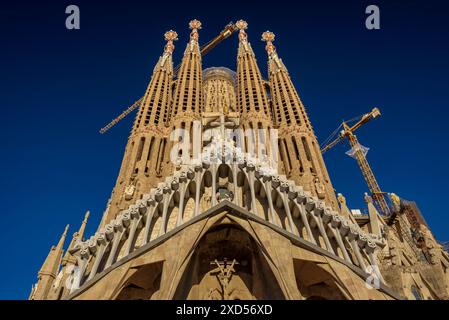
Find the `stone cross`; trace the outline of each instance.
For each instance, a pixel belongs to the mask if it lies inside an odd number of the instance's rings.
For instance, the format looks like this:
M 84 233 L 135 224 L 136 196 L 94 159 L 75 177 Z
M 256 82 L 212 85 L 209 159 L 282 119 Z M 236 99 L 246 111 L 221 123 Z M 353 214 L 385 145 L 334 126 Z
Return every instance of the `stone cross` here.
M 223 141 L 225 138 L 225 131 L 226 127 L 234 127 L 236 124 L 232 121 L 226 121 L 226 116 L 225 114 L 221 114 L 219 118 L 220 118 L 219 122 L 215 120 L 216 121 L 212 121 L 208 124 L 212 127 L 220 127 L 220 137 Z
M 234 265 L 236 265 L 240 263 L 235 259 L 234 259 L 230 262 L 225 258 L 224 257 L 223 261 L 219 261 L 216 259 L 210 263 L 212 264 L 210 265 L 215 265 L 217 266 L 219 270 L 217 274 L 217 277 L 222 287 L 222 292 L 224 301 L 225 300 L 229 300 L 228 286 L 232 276 L 235 272 Z
M 226 154 L 230 146 L 234 146 L 234 141 L 226 137 L 226 128 L 235 128 L 238 124 L 238 119 L 234 119 L 234 114 L 225 114 L 221 113 L 220 115 L 214 114 L 206 115 L 206 121 L 203 125 L 209 126 L 211 128 L 215 128 L 219 127 L 220 131 L 213 136 L 210 144 L 216 146 L 214 147 L 219 149 L 215 151 L 217 158 L 220 158 L 224 162 L 226 158 Z

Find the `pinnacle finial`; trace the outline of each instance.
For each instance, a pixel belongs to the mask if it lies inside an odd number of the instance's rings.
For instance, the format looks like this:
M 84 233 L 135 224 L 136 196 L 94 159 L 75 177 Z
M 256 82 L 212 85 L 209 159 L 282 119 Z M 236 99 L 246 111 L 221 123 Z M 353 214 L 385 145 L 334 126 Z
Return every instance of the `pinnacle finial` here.
M 170 30 L 166 32 L 165 31 L 164 38 L 167 42 L 167 43 L 165 47 L 165 52 L 168 53 L 173 53 L 174 49 L 173 41 L 177 41 L 178 39 L 178 35 L 176 31 Z
M 238 20 L 235 24 L 236 27 L 240 30 L 246 30 L 248 28 L 248 24 L 245 20 L 239 19 L 241 20 Z
M 265 48 L 269 55 L 273 54 L 276 50 L 276 49 L 272 42 L 275 40 L 275 35 L 273 32 L 266 30 L 268 31 L 263 32 L 262 37 L 262 41 L 266 42 L 267 43 Z
M 199 37 L 198 30 L 201 29 L 202 25 L 202 24 L 199 20 L 195 19 L 189 22 L 189 27 L 192 31 L 190 35 L 190 39 L 193 40 L 198 41 Z
M 84 231 L 84 227 L 87 223 L 88 219 L 90 215 L 90 211 L 88 210 L 85 215 L 84 220 L 82 222 L 82 226 L 80 230 L 80 231 Z
M 166 41 L 176 41 L 178 40 L 178 36 L 177 32 L 173 30 L 168 30 L 170 31 L 165 32 L 164 37 Z
M 202 28 L 202 24 L 199 20 L 195 19 L 189 22 L 189 28 L 193 30 L 198 29 L 198 30 Z
M 235 25 L 240 31 L 239 34 L 239 40 L 242 41 L 246 41 L 247 39 L 247 35 L 245 31 L 248 27 L 248 23 L 244 20 L 241 19 L 237 21 Z
M 263 32 L 262 35 L 262 41 L 269 42 L 273 42 L 275 39 L 275 34 L 273 32 L 266 30 L 268 31 Z
M 63 233 L 61 236 L 59 241 L 56 247 L 62 249 L 63 246 L 65 241 L 66 236 L 68 232 L 69 226 L 69 224 L 67 224 Z
M 73 234 L 73 238 L 82 238 L 84 234 L 84 232 L 88 219 L 90 215 L 90 211 L 88 210 L 86 213 L 79 230 L 77 231 Z
M 67 224 L 64 231 L 63 236 L 65 237 L 66 236 L 70 225 L 68 224 Z

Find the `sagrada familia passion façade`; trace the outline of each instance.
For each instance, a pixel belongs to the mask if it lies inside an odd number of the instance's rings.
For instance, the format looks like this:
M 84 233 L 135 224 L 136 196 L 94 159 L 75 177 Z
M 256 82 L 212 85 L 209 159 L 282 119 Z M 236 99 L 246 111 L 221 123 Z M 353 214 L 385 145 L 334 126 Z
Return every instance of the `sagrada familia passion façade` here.
M 262 34 L 268 56 L 268 80 L 263 79 L 246 32 L 247 23 L 240 19 L 222 38 L 236 31 L 239 39 L 236 72 L 222 67 L 202 69 L 202 48 L 199 44 L 200 21 L 194 20 L 189 23 L 191 33 L 179 68 L 174 68 L 172 58 L 177 32 L 165 32 L 166 46 L 154 69 L 149 85 L 140 103 L 115 186 L 96 233 L 85 240 L 84 234 L 88 213 L 64 252 L 63 248 L 68 226 L 56 246 L 52 247 L 38 274 L 38 280 L 32 289 L 29 299 L 71 300 L 76 299 L 179 299 L 233 300 L 240 299 L 336 299 L 340 300 L 449 299 L 449 257 L 442 245 L 437 242 L 414 204 L 394 198 L 394 215 L 383 215 L 384 206 L 377 194 L 366 195 L 367 213 L 361 214 L 349 209 L 342 194 L 335 194 L 320 148 L 303 104 L 273 43 L 275 35 L 268 31 Z

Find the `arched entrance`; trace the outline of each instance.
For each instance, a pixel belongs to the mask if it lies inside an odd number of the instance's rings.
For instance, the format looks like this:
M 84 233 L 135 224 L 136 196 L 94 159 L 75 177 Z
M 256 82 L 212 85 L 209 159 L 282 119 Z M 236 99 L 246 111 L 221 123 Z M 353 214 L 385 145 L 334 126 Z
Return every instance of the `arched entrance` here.
M 139 267 L 137 271 L 125 282 L 115 299 L 118 300 L 146 300 L 153 299 L 157 298 L 157 293 L 160 288 L 161 275 L 163 263 L 161 262 L 157 262 L 146 265 Z
M 195 250 L 179 284 L 174 297 L 176 299 L 232 300 L 265 299 L 281 299 L 285 298 L 269 266 L 258 245 L 246 231 L 233 224 L 222 224 L 208 231 L 201 240 Z
M 338 286 L 335 279 L 333 278 L 331 274 L 321 267 L 319 263 L 297 259 L 293 259 L 296 282 L 298 289 L 303 297 L 307 300 L 346 300 L 346 298 Z

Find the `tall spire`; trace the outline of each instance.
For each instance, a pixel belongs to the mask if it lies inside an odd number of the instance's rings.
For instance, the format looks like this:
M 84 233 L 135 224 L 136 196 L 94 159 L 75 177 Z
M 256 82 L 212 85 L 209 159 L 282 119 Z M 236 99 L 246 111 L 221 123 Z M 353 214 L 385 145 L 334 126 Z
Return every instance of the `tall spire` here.
M 82 241 L 83 241 L 84 233 L 87 222 L 88 219 L 90 215 L 90 211 L 88 210 L 85 214 L 85 216 L 80 228 L 78 232 L 78 238 Z
M 133 128 L 127 144 L 115 188 L 112 193 L 110 205 L 104 214 L 100 228 L 116 216 L 118 212 L 128 207 L 131 202 L 162 180 L 161 172 L 164 158 L 164 152 L 167 141 L 167 126 L 172 99 L 173 67 L 172 56 L 177 35 L 175 31 L 171 30 L 164 33 L 166 44 L 163 52 L 154 68 L 152 76 L 135 119 Z
M 69 261 L 70 262 L 76 263 L 72 256 L 70 252 L 71 248 L 72 250 L 78 241 L 83 241 L 83 239 L 85 228 L 91 211 L 87 211 L 85 215 L 84 219 L 81 224 L 80 229 L 76 232 L 74 233 L 71 241 L 62 260 L 62 266 L 66 265 Z
M 245 152 L 254 155 L 262 161 L 269 159 L 275 160 L 276 156 L 275 152 L 270 149 L 270 137 L 269 133 L 273 126 L 271 108 L 269 104 L 266 89 L 256 59 L 255 55 L 248 40 L 246 30 L 248 26 L 247 22 L 243 20 L 238 20 L 236 26 L 239 30 L 239 43 L 237 59 L 237 102 L 238 110 L 241 114 L 241 120 L 242 128 L 245 132 L 245 137 L 243 140 L 243 148 Z
M 255 112 L 263 114 L 269 119 L 271 115 L 269 104 L 263 80 L 253 51 L 251 45 L 248 41 L 248 37 L 245 30 L 248 28 L 247 22 L 243 20 L 238 20 L 236 26 L 239 30 L 239 42 L 237 64 L 237 73 L 238 91 L 237 95 L 239 111 L 245 116 Z
M 292 82 L 286 67 L 278 55 L 275 47 L 273 44 L 275 37 L 274 33 L 267 31 L 262 34 L 262 41 L 266 42 L 266 50 L 268 54 L 268 68 L 272 102 L 274 111 L 275 121 L 279 128 L 279 137 L 280 153 L 283 165 L 283 169 L 287 177 L 292 179 L 304 186 L 304 188 L 319 198 L 327 200 L 327 204 L 332 206 L 336 210 L 338 206 L 334 191 L 315 135 L 305 109 Z
M 63 247 L 68 230 L 69 226 L 70 225 L 66 225 L 65 229 L 59 240 L 58 244 L 56 246 L 52 246 L 48 255 L 38 274 L 41 275 L 51 275 L 55 277 L 59 268 L 59 263 L 61 259 L 63 252 Z
M 202 110 L 202 62 L 199 43 L 199 35 L 198 31 L 201 29 L 202 25 L 200 21 L 196 19 L 189 22 L 189 27 L 191 30 L 190 39 L 186 47 L 180 68 L 178 74 L 178 78 L 176 84 L 176 89 L 174 95 L 173 107 L 170 115 L 177 123 L 176 119 L 187 116 L 197 118 Z
M 290 125 L 293 123 L 303 127 L 308 130 L 313 130 L 304 107 L 291 80 L 286 67 L 276 52 L 276 48 L 273 43 L 275 36 L 274 32 L 267 31 L 262 34 L 262 41 L 266 42 L 266 46 L 265 48 L 268 54 L 268 69 L 271 86 L 273 102 L 277 124 L 285 124 Z
M 38 281 L 34 289 L 33 295 L 33 299 L 39 300 L 41 299 L 45 299 L 57 274 L 59 270 L 60 265 L 63 253 L 63 248 L 66 236 L 68 231 L 69 225 L 67 225 L 57 245 L 51 247 L 50 251 L 39 272 L 38 273 Z
M 195 121 L 200 119 L 203 108 L 203 92 L 202 69 L 202 61 L 199 43 L 199 31 L 202 26 L 200 20 L 194 19 L 188 24 L 191 30 L 190 39 L 186 46 L 178 74 L 172 107 L 170 114 L 170 123 L 173 134 L 170 139 L 165 160 L 167 164 L 164 173 L 169 174 L 173 169 L 173 160 L 180 163 L 176 164 L 181 165 L 184 161 L 194 157 L 193 152 L 193 136 L 196 131 Z M 177 159 L 170 159 L 170 152 L 175 149 Z
M 164 37 L 167 42 L 164 48 L 164 53 L 159 59 L 154 69 L 152 77 L 145 94 L 134 124 L 134 131 L 144 128 L 150 125 L 154 125 L 160 127 L 164 125 L 167 121 L 172 96 L 171 91 L 171 84 L 173 76 L 173 67 L 172 56 L 174 49 L 174 41 L 178 40 L 178 35 L 175 31 L 172 30 L 165 32 Z

